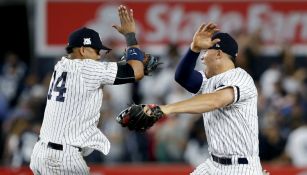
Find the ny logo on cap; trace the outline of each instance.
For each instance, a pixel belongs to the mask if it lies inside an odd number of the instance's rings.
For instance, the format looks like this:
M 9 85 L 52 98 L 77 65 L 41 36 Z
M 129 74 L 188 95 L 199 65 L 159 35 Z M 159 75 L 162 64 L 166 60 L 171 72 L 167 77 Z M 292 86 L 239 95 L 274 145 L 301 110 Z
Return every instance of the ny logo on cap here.
M 84 38 L 83 44 L 86 45 L 91 45 L 91 38 Z
M 215 47 L 220 48 L 220 45 L 218 44 L 215 45 L 217 46 Z

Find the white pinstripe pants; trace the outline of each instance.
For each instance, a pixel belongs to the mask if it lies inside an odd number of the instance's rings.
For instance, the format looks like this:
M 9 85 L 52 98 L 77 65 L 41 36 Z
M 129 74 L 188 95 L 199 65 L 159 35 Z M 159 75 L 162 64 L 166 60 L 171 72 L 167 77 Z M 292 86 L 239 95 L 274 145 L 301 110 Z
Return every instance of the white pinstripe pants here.
M 40 140 L 35 144 L 31 158 L 30 167 L 34 175 L 63 175 L 61 174 L 70 175 L 89 175 L 89 168 L 83 158 L 81 154 L 78 150 L 78 148 L 66 145 L 64 146 L 63 150 L 58 150 L 47 148 L 47 144 Z
M 248 159 L 249 163 L 247 164 L 224 165 L 213 161 L 211 156 L 211 158 L 209 158 L 203 163 L 196 167 L 196 169 L 189 175 L 263 175 L 261 166 L 259 158 L 250 158 Z

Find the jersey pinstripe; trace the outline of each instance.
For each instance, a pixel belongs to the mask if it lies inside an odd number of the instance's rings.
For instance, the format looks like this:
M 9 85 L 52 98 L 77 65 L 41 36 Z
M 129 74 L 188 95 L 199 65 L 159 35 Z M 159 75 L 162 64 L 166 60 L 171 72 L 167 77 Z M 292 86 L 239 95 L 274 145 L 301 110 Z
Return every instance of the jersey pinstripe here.
M 214 110 L 209 112 L 203 113 L 203 118 L 210 154 L 220 157 L 224 157 L 231 158 L 232 162 L 231 166 L 218 163 L 211 157 L 197 167 L 191 174 L 192 175 L 216 174 L 221 175 L 262 175 L 262 170 L 259 155 L 258 127 L 257 104 L 257 90 L 253 80 L 247 72 L 240 68 L 235 68 L 214 76 L 208 79 L 202 71 L 203 81 L 200 90 L 196 95 L 210 93 L 226 88 L 231 87 L 234 92 L 234 99 L 232 103 L 225 107 Z M 237 159 L 244 157 L 249 161 L 247 165 L 237 164 Z
M 108 154 L 110 147 L 110 143 L 106 137 L 97 127 L 100 115 L 100 111 L 103 95 L 102 89 L 104 85 L 112 85 L 115 80 L 117 72 L 117 63 L 113 62 L 100 62 L 89 59 L 82 60 L 76 59 L 72 60 L 64 57 L 55 65 L 54 71 L 50 85 L 46 108 L 45 109 L 44 118 L 40 133 L 40 138 L 43 140 L 61 144 L 66 144 L 91 150 L 95 149 L 105 154 Z
M 203 117 L 209 148 L 209 152 L 219 156 L 241 156 L 243 157 L 258 156 L 259 152 L 258 145 L 259 145 L 258 136 L 258 127 L 257 104 L 257 90 L 253 81 L 253 80 L 247 72 L 240 68 L 235 68 L 207 79 L 203 73 L 203 82 L 201 87 L 199 93 L 210 93 L 228 87 L 232 87 L 234 91 L 235 97 L 233 103 L 223 108 L 208 112 L 203 113 Z

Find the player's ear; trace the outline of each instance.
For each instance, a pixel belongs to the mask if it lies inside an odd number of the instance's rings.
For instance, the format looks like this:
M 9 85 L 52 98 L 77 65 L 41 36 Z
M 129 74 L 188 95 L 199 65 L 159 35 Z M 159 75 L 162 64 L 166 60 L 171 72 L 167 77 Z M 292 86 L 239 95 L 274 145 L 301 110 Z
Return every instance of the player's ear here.
M 221 50 L 217 50 L 217 56 L 221 56 Z
M 80 55 L 84 56 L 85 54 L 85 47 L 80 47 L 79 50 Z
M 217 58 L 220 59 L 222 55 L 222 51 L 221 50 L 217 50 Z

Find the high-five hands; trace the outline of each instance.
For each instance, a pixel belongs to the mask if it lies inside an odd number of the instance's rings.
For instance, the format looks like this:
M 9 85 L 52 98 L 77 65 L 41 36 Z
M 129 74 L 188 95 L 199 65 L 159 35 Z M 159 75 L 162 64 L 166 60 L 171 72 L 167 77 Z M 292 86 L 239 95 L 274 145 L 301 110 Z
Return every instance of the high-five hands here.
M 116 29 L 119 32 L 124 35 L 128 33 L 134 32 L 134 34 L 136 29 L 135 24 L 135 22 L 133 16 L 133 11 L 132 9 L 128 10 L 126 6 L 122 5 L 121 4 L 118 8 L 118 13 L 121 25 L 120 26 L 116 25 L 112 25 L 112 27 Z
M 212 23 L 208 23 L 206 26 L 206 24 L 202 24 L 198 29 L 194 35 L 193 40 L 191 44 L 191 47 L 192 51 L 196 52 L 200 52 L 201 50 L 210 48 L 212 46 L 220 41 L 220 39 L 217 39 L 211 40 L 212 35 L 219 30 L 216 25 Z

